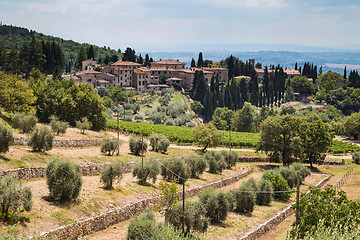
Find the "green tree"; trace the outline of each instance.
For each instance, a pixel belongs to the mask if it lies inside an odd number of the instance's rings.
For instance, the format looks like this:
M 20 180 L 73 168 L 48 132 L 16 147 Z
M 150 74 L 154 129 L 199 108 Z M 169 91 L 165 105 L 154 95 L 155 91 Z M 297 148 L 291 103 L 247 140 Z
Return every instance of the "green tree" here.
M 79 51 L 77 56 L 76 63 L 77 69 L 81 70 L 82 68 L 82 62 L 88 59 L 88 54 L 85 47 L 81 47 Z
M 62 162 L 56 159 L 49 163 L 46 169 L 46 173 L 47 183 L 51 196 L 56 200 L 60 201 L 62 203 L 70 200 L 75 199 L 79 196 L 82 184 L 82 174 L 80 166 L 69 162 Z
M 37 117 L 33 115 L 26 115 L 25 113 L 21 113 L 17 112 L 18 113 L 13 114 L 11 118 L 12 122 L 12 126 L 17 129 L 19 129 L 24 133 L 29 133 L 34 130 L 38 121 Z
M 32 207 L 32 193 L 30 187 L 23 187 L 21 183 L 18 178 L 10 174 L 8 174 L 0 180 L 0 208 L 1 212 L 4 216 L 5 220 L 8 220 L 9 214 L 11 212 L 16 213 L 22 206 L 26 211 L 30 211 Z
M 196 67 L 196 63 L 194 58 L 192 58 L 191 63 L 191 67 Z
M 142 154 L 147 151 L 147 147 L 148 145 L 146 141 L 142 141 L 141 138 L 136 138 L 132 137 L 131 139 L 130 137 L 129 145 L 131 153 L 132 153 L 137 156 L 141 156 L 139 155 Z
M 300 134 L 301 129 L 300 128 L 302 121 L 299 117 L 297 117 L 290 115 L 283 115 L 281 116 L 271 116 L 266 119 L 262 123 L 260 127 L 260 138 L 257 146 L 257 150 L 261 150 L 265 152 L 270 155 L 272 160 L 278 162 L 282 161 L 284 165 L 289 165 L 293 162 L 294 158 L 301 154 L 302 148 Z
M 160 152 L 161 152 L 165 153 L 170 144 L 170 142 L 166 136 L 161 134 L 157 134 L 155 133 L 151 135 L 150 136 L 150 146 L 152 146 L 153 151 Z
M 196 101 L 195 101 L 191 103 L 191 110 L 192 110 L 197 114 L 199 114 L 204 108 L 202 104 L 200 103 L 202 102 Z
M 82 118 L 81 120 L 77 121 L 76 122 L 76 127 L 80 129 L 82 132 L 82 134 L 85 134 L 85 130 L 89 130 L 92 126 L 91 121 L 90 123 L 86 117 Z
M 319 84 L 319 89 L 325 89 L 327 93 L 328 92 L 339 88 L 343 88 L 346 84 L 346 82 L 344 78 L 340 74 L 333 72 L 327 72 L 329 73 L 322 74 L 317 80 L 317 81 Z
M 115 181 L 119 182 L 123 176 L 123 172 L 124 172 L 120 164 L 116 162 L 114 162 L 107 165 L 106 166 L 101 173 L 100 181 L 104 184 L 104 188 L 108 189 L 112 189 L 114 181 Z
M 196 70 L 194 74 L 193 87 L 193 94 L 192 96 L 193 100 L 201 102 L 203 104 L 204 104 L 206 91 L 207 93 L 208 91 L 208 84 L 206 81 L 203 71 L 200 71 Z
M 354 137 L 354 139 L 358 139 L 358 136 L 360 136 L 360 112 L 356 113 L 351 114 L 351 116 L 346 117 L 344 124 L 344 129 L 347 135 L 350 136 Z
M 34 94 L 33 89 L 32 91 L 27 82 L 22 79 L 19 75 L 7 74 L 0 70 L 0 107 L 6 111 L 11 113 L 18 112 L 34 113 L 35 111 L 34 106 L 33 106 L 37 98 Z
M 241 109 L 235 113 L 232 119 L 232 123 L 234 127 L 234 130 L 241 132 L 254 132 L 255 130 L 255 126 L 256 114 L 251 104 L 249 103 L 245 103 L 242 109 Z
M 230 128 L 231 124 L 231 120 L 233 116 L 234 112 L 231 110 L 225 107 L 223 108 L 216 108 L 214 113 L 213 116 L 212 124 L 218 129 L 221 130 L 227 130 Z
M 330 130 L 328 125 L 321 120 L 316 120 L 306 124 L 306 130 L 302 132 L 304 136 L 302 137 L 303 141 L 303 147 L 304 155 L 305 159 L 309 162 L 311 167 L 313 167 L 313 164 L 320 163 L 326 158 L 325 153 L 332 142 L 333 137 Z
M 205 151 L 207 147 L 214 147 L 218 146 L 222 137 L 221 133 L 220 133 L 212 123 L 208 123 L 206 124 L 199 125 L 195 127 L 194 127 L 193 131 L 196 141 L 199 145 L 204 145 L 204 148 L 202 149 L 203 153 Z
M 119 140 L 118 139 L 104 138 L 101 143 L 101 152 L 108 155 L 108 156 L 112 156 L 118 148 L 118 147 L 120 144 Z
M 167 183 L 166 181 L 160 181 L 158 188 L 160 191 L 160 195 L 158 204 L 154 204 L 154 211 L 160 212 L 160 213 L 164 214 L 165 218 L 165 223 L 168 224 L 169 214 L 170 211 L 175 207 L 178 202 L 177 187 L 175 182 L 171 183 Z
M 357 201 L 348 200 L 345 192 L 341 190 L 339 191 L 334 190 L 330 185 L 323 190 L 312 188 L 310 192 L 307 195 L 300 198 L 299 209 L 299 224 L 297 229 L 293 228 L 291 232 L 292 236 L 298 235 L 299 238 L 304 238 L 306 234 L 312 234 L 316 230 L 316 226 L 321 222 L 326 227 L 330 227 L 334 223 L 349 223 L 360 224 L 360 214 L 359 209 L 360 205 Z
M 302 94 L 307 94 L 312 95 L 315 91 L 315 87 L 313 83 L 306 78 L 308 77 L 302 76 L 297 76 L 291 79 L 290 80 L 290 85 L 293 89 L 293 91 Z
M 53 148 L 54 140 L 54 136 L 50 130 L 49 128 L 44 126 L 45 127 L 37 128 L 31 133 L 29 140 L 28 145 L 31 146 L 34 152 L 39 152 L 51 150 Z
M 11 129 L 5 125 L 1 124 L 0 125 L 0 153 L 4 153 L 8 151 L 9 151 L 9 147 L 14 141 L 14 139 L 13 134 Z
M 148 162 L 144 162 L 143 165 L 140 162 L 133 167 L 133 172 L 132 170 L 133 177 L 137 177 L 139 180 L 140 184 L 145 185 L 148 178 L 152 179 L 153 183 L 155 183 L 158 175 L 160 171 L 159 164 L 157 161 L 146 161 Z
M 202 52 L 200 52 L 198 57 L 197 66 L 198 68 L 203 67 L 203 63 L 204 64 Z
M 61 133 L 65 134 L 67 129 L 69 126 L 69 124 L 67 122 L 61 121 L 54 115 L 50 117 L 50 124 L 52 131 L 56 133 L 56 135 L 59 135 Z

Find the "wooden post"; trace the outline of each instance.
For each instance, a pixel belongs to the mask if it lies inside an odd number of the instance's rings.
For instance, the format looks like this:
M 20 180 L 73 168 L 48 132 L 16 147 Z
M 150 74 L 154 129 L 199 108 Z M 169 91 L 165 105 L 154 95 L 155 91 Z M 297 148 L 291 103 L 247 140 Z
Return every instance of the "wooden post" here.
M 142 136 L 141 134 L 142 138 L 141 150 L 142 152 L 142 176 L 144 176 L 143 173 L 143 154 L 144 150 L 143 152 L 144 147 L 143 140 L 143 130 L 142 132 Z
M 117 114 L 117 124 L 118 128 L 117 131 L 118 129 L 117 133 L 118 147 L 117 155 L 119 155 L 119 150 L 120 146 L 119 141 L 119 111 Z
M 183 199 L 182 198 L 183 202 L 183 210 L 182 208 L 183 212 L 182 225 L 183 225 L 182 228 L 184 229 L 182 229 L 184 236 L 185 234 L 185 179 L 183 179 L 183 197 L 182 195 Z
M 298 228 L 299 222 L 299 205 L 300 189 L 300 175 L 298 170 L 297 172 L 297 188 L 296 203 L 296 229 Z

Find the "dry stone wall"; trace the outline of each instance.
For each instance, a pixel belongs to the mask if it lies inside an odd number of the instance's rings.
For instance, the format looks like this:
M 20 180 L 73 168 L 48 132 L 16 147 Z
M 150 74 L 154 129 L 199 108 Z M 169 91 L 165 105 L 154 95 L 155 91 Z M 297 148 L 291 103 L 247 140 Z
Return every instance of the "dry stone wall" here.
M 56 138 L 55 136 L 54 142 L 54 146 L 57 147 L 85 147 L 96 146 L 100 146 L 102 139 L 98 138 L 79 139 L 63 138 Z M 22 136 L 17 136 L 14 138 L 14 142 L 13 145 L 26 145 L 28 144 L 28 140 L 26 137 Z
M 154 204 L 158 203 L 159 197 L 143 199 L 137 202 L 128 204 L 126 206 L 112 210 L 97 216 L 90 218 L 65 226 L 64 226 L 42 234 L 41 237 L 47 239 L 57 239 L 61 240 L 66 239 L 76 239 L 83 236 L 90 234 L 94 232 L 104 230 L 110 226 L 131 218 L 135 214 L 137 214 L 147 209 L 152 208 Z M 194 196 L 198 194 L 202 191 L 207 188 L 219 188 L 228 185 L 237 181 L 240 179 L 245 177 L 254 170 L 250 168 L 243 172 L 218 181 L 196 187 L 186 190 L 185 195 L 187 197 Z M 180 201 L 182 198 L 182 191 L 178 191 L 178 195 Z
M 256 239 L 262 235 L 281 222 L 294 212 L 294 209 L 291 207 L 297 202 L 292 202 L 292 204 L 283 210 L 281 211 L 273 217 L 263 223 L 259 225 L 254 229 L 244 234 L 245 235 L 238 239 L 240 240 L 252 240 Z M 319 183 L 315 186 L 319 188 L 321 187 L 329 180 L 331 176 L 327 176 L 319 182 Z

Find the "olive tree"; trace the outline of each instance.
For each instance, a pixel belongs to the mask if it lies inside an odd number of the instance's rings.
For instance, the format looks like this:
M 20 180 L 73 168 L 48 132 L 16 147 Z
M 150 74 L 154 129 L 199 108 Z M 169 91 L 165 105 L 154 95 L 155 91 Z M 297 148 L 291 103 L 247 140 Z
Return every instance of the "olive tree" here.
M 46 127 L 40 127 L 42 128 L 37 128 L 31 133 L 30 138 L 28 143 L 33 149 L 33 151 L 38 152 L 51 150 L 53 148 L 54 138 L 54 137 L 51 131 Z
M 104 188 L 108 189 L 112 189 L 114 181 L 115 181 L 119 182 L 121 179 L 123 175 L 123 171 L 124 172 L 120 164 L 116 162 L 114 162 L 109 164 L 102 170 L 101 175 L 100 181 L 104 184 Z
M 56 159 L 49 163 L 46 169 L 46 173 L 47 183 L 51 196 L 56 200 L 60 201 L 62 203 L 74 199 L 78 197 L 81 189 L 82 183 L 82 172 L 80 166 L 69 162 L 62 162 Z
M 32 193 L 30 187 L 23 187 L 21 183 L 18 178 L 14 176 L 9 174 L 0 180 L 0 208 L 1 212 L 4 216 L 5 220 L 8 220 L 9 214 L 11 212 L 17 212 L 22 206 L 26 211 L 30 211 L 32 207 Z
M 8 127 L 6 125 L 0 124 L 0 153 L 4 153 L 8 151 L 9 151 L 9 147 L 12 142 L 13 144 L 14 138 L 12 132 L 12 130 Z
M 205 147 L 201 150 L 204 152 L 205 151 L 207 147 L 214 147 L 218 146 L 222 138 L 221 134 L 212 123 L 209 123 L 205 124 L 199 125 L 193 128 L 193 131 L 195 138 L 199 145 L 203 145 Z

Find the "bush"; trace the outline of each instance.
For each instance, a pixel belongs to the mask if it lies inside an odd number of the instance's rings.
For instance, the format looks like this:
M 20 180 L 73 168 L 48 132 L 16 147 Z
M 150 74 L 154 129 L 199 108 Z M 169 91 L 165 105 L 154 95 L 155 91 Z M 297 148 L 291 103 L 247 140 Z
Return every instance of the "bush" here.
M 14 128 L 19 129 L 24 133 L 28 133 L 32 131 L 35 128 L 36 124 L 38 121 L 37 117 L 33 115 L 27 115 L 24 113 L 15 113 L 12 117 L 12 125 Z
M 297 183 L 297 174 L 293 168 L 290 168 L 288 167 L 283 166 L 279 168 L 279 172 L 287 182 L 290 188 L 293 188 Z
M 146 212 L 139 216 L 135 216 L 135 217 L 130 223 L 128 227 L 128 231 L 127 238 L 129 240 L 141 240 L 150 239 L 152 235 L 156 230 L 157 228 L 155 220 L 153 215 L 151 211 L 146 211 Z
M 42 128 L 37 128 L 31 133 L 28 145 L 31 146 L 34 152 L 46 151 L 51 150 L 53 147 L 54 137 L 51 131 L 46 127 L 40 127 Z
M 360 151 L 355 151 L 352 155 L 352 159 L 356 164 L 360 164 Z
M 61 203 L 77 198 L 80 192 L 82 184 L 82 172 L 80 166 L 69 162 L 62 162 L 58 160 L 52 160 L 48 165 L 46 169 L 47 184 L 51 195 L 55 200 L 59 200 Z
M 163 178 L 169 181 L 171 181 L 175 180 L 179 183 L 181 184 L 182 183 L 188 179 L 191 171 L 189 166 L 185 164 L 184 160 L 183 160 L 179 158 L 172 158 L 164 161 L 161 167 L 161 174 Z
M 69 124 L 67 122 L 61 121 L 55 116 L 53 114 L 50 118 L 50 124 L 52 131 L 59 135 L 60 133 L 65 134 L 67 129 L 69 126 Z
M 241 213 L 251 213 L 253 210 L 256 203 L 256 194 L 253 192 L 254 190 L 251 185 L 252 184 L 245 183 L 241 185 L 239 189 L 235 191 L 235 200 L 236 204 L 235 211 Z
M 123 176 L 123 170 L 120 164 L 115 162 L 109 164 L 102 170 L 101 175 L 100 181 L 104 184 L 104 188 L 108 189 L 112 189 L 113 187 L 113 182 L 117 180 L 117 182 L 119 182 Z
M 263 178 L 270 181 L 273 187 L 273 190 L 276 191 L 289 191 L 291 190 L 287 182 L 280 174 L 281 173 L 276 173 L 268 171 L 266 171 L 263 176 Z M 274 199 L 280 200 L 282 201 L 286 201 L 290 199 L 291 193 L 289 192 L 282 192 L 280 193 L 274 193 Z
M 155 134 L 157 133 L 150 135 L 150 144 L 153 150 L 154 151 L 158 152 L 162 152 L 165 153 L 170 144 L 170 142 L 167 137 L 161 134 Z
M 134 120 L 137 122 L 142 122 L 143 120 L 143 116 L 140 114 L 135 114 L 134 116 Z
M 212 223 L 218 223 L 226 219 L 228 213 L 229 205 L 228 201 L 227 196 L 225 193 L 221 192 L 217 193 L 212 189 L 205 189 L 201 194 L 199 197 L 200 198 L 200 202 L 204 207 L 206 211 L 206 215 Z
M 140 153 L 148 151 L 147 150 L 147 142 L 143 141 L 139 138 L 137 138 L 131 137 L 129 143 L 131 153 L 132 153 L 137 156 L 140 156 Z
M 87 130 L 91 129 L 92 125 L 91 121 L 90 123 L 88 119 L 89 118 L 83 117 L 81 120 L 77 121 L 76 122 L 76 128 L 82 129 L 81 130 L 84 135 L 85 131 L 86 130 Z
M 195 127 L 195 123 L 193 122 L 188 122 L 187 124 L 186 122 L 186 127 L 191 127 L 189 128 Z
M 133 177 L 137 177 L 139 180 L 140 184 L 144 185 L 146 182 L 148 178 L 152 179 L 153 183 L 155 183 L 158 175 L 160 171 L 158 162 L 156 161 L 150 161 L 148 162 L 144 162 L 143 166 L 143 170 L 142 172 L 142 167 L 141 162 L 140 162 L 133 167 L 133 172 L 132 170 Z
M 225 151 L 221 151 L 221 153 L 224 157 L 224 159 L 226 163 L 226 168 L 230 169 L 235 166 L 237 161 L 238 161 L 238 153 L 233 151 L 227 151 L 223 150 Z
M 112 156 L 118 148 L 118 147 L 120 143 L 118 139 L 111 138 L 113 139 L 107 138 L 103 138 L 101 144 L 101 153 L 108 154 L 106 155 Z
M 193 155 L 190 155 L 186 157 L 185 162 L 190 168 L 190 177 L 193 178 L 199 178 L 199 177 L 205 170 L 207 166 L 206 160 L 204 158 Z
M 236 206 L 236 193 L 237 189 L 233 189 L 235 190 L 231 190 L 227 192 L 226 191 L 226 196 L 229 204 L 228 206 L 228 210 L 233 212 L 234 210 L 235 212 Z
M 32 193 L 30 187 L 22 187 L 22 183 L 18 181 L 18 178 L 12 175 L 8 174 L 0 180 L 0 218 L 4 214 L 5 220 L 8 220 L 9 214 L 10 211 L 14 213 L 18 211 L 20 207 L 23 207 L 26 211 L 30 211 L 32 207 Z
M 299 163 L 293 163 L 292 167 L 295 171 L 295 172 L 299 171 L 300 179 L 300 184 L 304 181 L 307 176 L 311 175 L 311 171 L 305 166 Z
M 14 139 L 12 131 L 10 128 L 4 125 L 0 124 L 0 153 L 4 153 L 10 150 L 9 149 L 10 144 L 14 142 Z
M 255 196 L 257 202 L 257 200 L 258 193 L 257 192 L 259 191 L 259 187 L 257 183 L 254 178 L 251 177 L 247 182 L 246 180 L 246 184 L 249 185 L 253 192 L 254 190 L 255 192 Z
M 194 201 L 187 201 L 185 204 L 185 224 L 186 228 L 185 232 L 190 234 L 191 230 L 192 230 L 200 232 L 206 232 L 207 228 L 208 228 L 209 222 L 208 218 L 206 216 L 206 211 L 204 207 L 200 202 Z M 173 225 L 176 229 L 181 229 L 182 227 L 182 222 L 183 210 L 182 203 L 178 204 L 173 208 L 169 211 L 169 223 Z
M 226 168 L 226 163 L 225 163 L 223 155 L 219 152 L 214 152 L 214 151 L 212 152 L 207 152 L 205 155 L 205 159 L 206 159 L 209 166 L 209 172 L 214 174 L 221 173 L 222 173 L 222 170 Z
M 266 192 L 270 192 L 268 193 L 258 193 L 257 196 L 257 204 L 260 205 L 265 206 L 269 206 L 271 202 L 273 199 L 273 188 L 272 184 L 269 180 L 263 179 L 261 179 L 258 185 L 259 187 L 259 191 Z
M 169 126 L 173 126 L 175 124 L 173 119 L 168 119 L 165 121 L 165 125 Z

